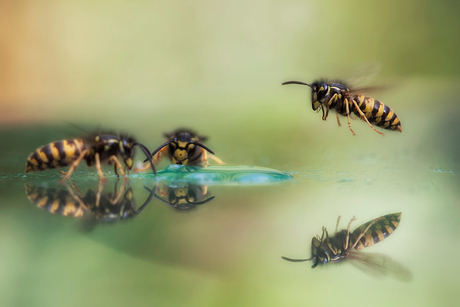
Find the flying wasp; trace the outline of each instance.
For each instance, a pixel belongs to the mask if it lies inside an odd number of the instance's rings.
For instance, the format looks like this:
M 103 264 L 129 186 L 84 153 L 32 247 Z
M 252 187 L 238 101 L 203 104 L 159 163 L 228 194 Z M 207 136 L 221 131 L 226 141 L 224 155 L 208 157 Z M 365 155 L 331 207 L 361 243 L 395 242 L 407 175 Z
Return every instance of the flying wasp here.
M 84 159 L 89 167 L 95 165 L 99 175 L 100 180 L 105 181 L 104 174 L 101 168 L 101 163 L 114 164 L 114 170 L 118 177 L 117 168 L 125 180 L 127 180 L 125 173 L 132 169 L 134 154 L 134 147 L 138 145 L 147 157 L 146 161 L 149 161 L 154 173 L 156 172 L 150 152 L 143 144 L 137 142 L 134 138 L 123 135 L 117 135 L 110 133 L 105 134 L 96 134 L 90 137 L 53 142 L 38 149 L 28 157 L 25 173 L 65 167 L 71 165 L 68 172 L 60 171 L 64 176 L 63 181 L 70 178 L 75 169 L 80 163 Z M 125 165 L 125 171 L 118 157 L 122 159 Z
M 400 119 L 393 110 L 382 102 L 366 96 L 359 94 L 360 90 L 354 90 L 349 88 L 345 82 L 338 81 L 334 82 L 330 82 L 323 80 L 319 80 L 309 84 L 298 81 L 286 81 L 281 85 L 294 84 L 306 85 L 312 89 L 312 94 L 311 98 L 313 110 L 319 112 L 320 108 L 322 111 L 322 119 L 326 121 L 330 109 L 334 109 L 337 113 L 337 120 L 339 126 L 341 126 L 339 117 L 338 115 L 347 116 L 348 126 L 354 136 L 356 134 L 351 127 L 350 118 L 350 114 L 353 113 L 368 123 L 369 126 L 376 132 L 382 135 L 385 134 L 375 129 L 373 125 L 389 130 L 397 130 L 402 132 Z
M 285 260 L 293 262 L 314 261 L 312 268 L 329 263 L 338 263 L 347 260 L 353 260 L 352 263 L 365 265 L 365 266 L 376 270 L 384 274 L 393 276 L 401 280 L 407 281 L 411 279 L 411 273 L 401 266 L 387 257 L 379 254 L 373 254 L 357 252 L 365 247 L 369 247 L 388 237 L 398 227 L 401 216 L 401 212 L 390 214 L 377 218 L 362 225 L 350 233 L 351 222 L 355 221 L 355 216 L 351 219 L 346 230 L 337 231 L 340 219 L 340 216 L 338 219 L 334 236 L 330 237 L 325 227 L 322 228 L 322 236 L 313 237 L 311 247 L 311 257 L 307 259 L 294 259 L 282 257 Z
M 204 136 L 200 136 L 191 130 L 183 128 L 182 129 L 178 129 L 171 133 L 164 133 L 164 135 L 168 140 L 160 146 L 153 152 L 151 154 L 153 157 L 153 161 L 155 165 L 159 164 L 165 156 L 169 158 L 172 164 L 187 165 L 187 166 L 202 165 L 208 165 L 208 157 L 220 164 L 225 164 L 223 161 L 216 157 L 214 152 L 203 144 L 208 138 Z M 143 171 L 149 168 L 149 164 L 141 169 L 136 169 L 139 171 Z M 208 152 L 214 155 L 208 156 Z

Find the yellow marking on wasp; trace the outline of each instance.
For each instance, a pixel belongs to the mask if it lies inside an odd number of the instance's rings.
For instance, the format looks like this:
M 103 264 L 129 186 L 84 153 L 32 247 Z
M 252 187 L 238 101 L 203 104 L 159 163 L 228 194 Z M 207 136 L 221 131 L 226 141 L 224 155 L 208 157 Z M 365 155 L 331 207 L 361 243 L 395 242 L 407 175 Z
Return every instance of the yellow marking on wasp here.
M 383 117 L 377 117 L 376 119 L 375 117 L 374 123 L 378 123 L 381 122 L 382 118 Z
M 388 121 L 384 123 L 383 127 L 385 128 L 389 126 L 390 125 L 390 121 L 389 123 Z
M 317 94 L 318 93 L 314 92 L 312 98 L 313 102 L 316 102 L 317 100 Z
M 395 228 L 398 227 L 399 223 L 398 221 L 392 221 L 392 225 L 393 224 Z
M 364 246 L 367 247 L 372 246 L 374 243 L 373 238 L 371 234 L 366 234 L 363 236 L 364 240 Z
M 379 241 L 385 240 L 383 239 L 385 238 L 383 232 L 379 230 L 377 230 L 375 231 L 379 239 Z
M 39 162 L 34 158 L 32 158 L 28 161 L 32 162 L 30 163 L 36 166 L 40 165 L 39 164 Z
M 60 156 L 59 151 L 53 142 L 51 145 L 50 143 L 50 147 L 52 155 L 55 160 L 60 160 Z
M 389 120 L 393 117 L 394 113 L 390 108 L 390 110 L 388 114 L 385 119 L 385 120 Z
M 42 198 L 41 198 L 38 204 L 37 203 L 37 207 L 40 207 L 41 208 L 45 206 L 48 200 L 48 197 L 46 196 Z
M 386 225 L 385 227 L 389 235 L 393 233 L 393 228 L 391 228 L 391 226 Z
M 385 104 L 381 103 L 380 104 L 378 111 L 375 116 L 377 117 L 381 117 L 383 115 L 384 109 L 384 105 Z
M 49 211 L 49 212 L 54 213 L 58 210 L 59 206 L 59 201 L 60 203 L 59 199 L 55 199 L 57 200 L 54 200 Z
M 44 163 L 48 163 L 48 161 L 49 163 L 48 158 L 44 152 L 41 149 L 37 151 L 37 152 L 41 159 Z
M 85 211 L 82 207 L 79 207 L 75 213 L 74 216 L 76 217 L 80 217 L 84 215 Z
M 374 99 L 369 97 L 366 97 L 365 108 L 366 109 L 362 110 L 364 112 L 362 113 L 367 113 L 366 116 L 367 117 L 369 117 L 372 115 L 372 111 L 374 106 Z M 369 116 L 367 116 L 369 113 L 371 115 Z
M 64 141 L 64 150 L 67 158 L 74 157 L 76 153 L 76 146 L 73 144 L 69 144 L 69 142 L 68 141 Z
M 395 125 L 399 123 L 399 119 L 397 116 L 392 123 L 391 124 L 391 125 Z
M 67 205 L 65 206 L 63 214 L 64 216 L 75 215 L 76 209 L 76 207 L 74 203 L 67 203 Z

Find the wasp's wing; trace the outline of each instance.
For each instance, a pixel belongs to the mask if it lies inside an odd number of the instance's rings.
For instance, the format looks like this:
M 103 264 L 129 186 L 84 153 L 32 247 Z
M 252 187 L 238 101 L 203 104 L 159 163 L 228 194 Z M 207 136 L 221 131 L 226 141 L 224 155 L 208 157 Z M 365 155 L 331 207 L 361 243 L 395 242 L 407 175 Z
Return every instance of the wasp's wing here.
M 372 253 L 350 252 L 347 258 L 350 259 L 350 263 L 351 263 L 361 270 L 371 274 L 371 275 L 375 275 L 375 273 L 381 274 L 397 279 L 401 281 L 408 282 L 412 280 L 412 276 L 411 272 L 400 264 L 385 255 Z

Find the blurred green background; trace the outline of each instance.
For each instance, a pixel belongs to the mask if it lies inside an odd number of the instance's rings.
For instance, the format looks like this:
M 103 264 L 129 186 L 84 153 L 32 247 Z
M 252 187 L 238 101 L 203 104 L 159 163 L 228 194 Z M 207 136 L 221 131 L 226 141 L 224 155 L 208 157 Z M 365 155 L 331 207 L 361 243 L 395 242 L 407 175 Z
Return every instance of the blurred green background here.
M 396 305 L 454 305 L 459 299 L 460 269 L 454 258 L 460 252 L 459 217 L 460 107 L 456 91 L 460 69 L 460 2 L 454 1 L 233 1 L 229 2 L 203 1 L 67 1 L 0 1 L 0 286 L 0 306 L 94 306 L 104 304 L 115 306 L 301 306 Z M 88 234 L 79 230 L 79 220 L 50 214 L 27 201 L 24 184 L 39 181 L 54 185 L 56 172 L 25 177 L 24 166 L 28 155 L 42 145 L 83 133 L 68 122 L 89 130 L 101 127 L 130 132 L 151 149 L 163 143 L 162 133 L 185 125 L 210 138 L 208 144 L 228 165 L 257 165 L 290 172 L 295 179 L 281 184 L 254 186 L 209 186 L 209 192 L 217 198 L 191 212 L 178 212 L 155 200 L 143 213 L 131 221 L 98 227 Z M 325 226 L 332 230 L 340 214 L 343 228 L 352 216 L 359 218 L 354 227 L 382 215 L 402 211 L 401 224 L 393 236 L 368 251 L 386 254 L 412 271 L 414 280 L 406 284 L 387 278 L 375 279 L 348 265 L 311 269 L 309 264 L 284 263 L 279 257 L 308 258 L 311 238 Z M 374 62 L 381 69 L 370 85 L 386 85 L 388 90 L 372 94 L 393 108 L 402 121 L 403 134 L 388 132 L 383 138 L 360 121 L 351 121 L 357 135 L 353 137 L 346 126 L 337 127 L 334 115 L 325 122 L 311 110 L 308 88 L 279 85 L 291 79 L 309 82 L 320 77 L 353 79 L 358 68 Z M 149 195 L 143 188 L 149 181 L 130 178 L 139 205 Z M 78 174 L 75 180 L 83 190 L 97 188 L 97 181 Z M 86 175 L 86 166 L 78 168 Z

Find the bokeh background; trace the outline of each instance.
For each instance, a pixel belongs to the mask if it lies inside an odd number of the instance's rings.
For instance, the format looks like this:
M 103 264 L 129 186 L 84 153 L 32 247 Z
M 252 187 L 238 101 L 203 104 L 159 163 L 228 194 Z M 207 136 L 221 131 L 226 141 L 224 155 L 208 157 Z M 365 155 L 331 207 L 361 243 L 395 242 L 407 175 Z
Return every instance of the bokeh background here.
M 0 1 L 0 305 L 5 306 L 86 306 L 134 304 L 140 306 L 270 306 L 397 305 L 454 305 L 459 299 L 460 268 L 454 257 L 460 252 L 459 217 L 460 109 L 457 91 L 460 68 L 460 3 L 456 1 L 209 1 Z M 207 144 L 229 165 L 257 165 L 289 172 L 295 178 L 287 183 L 257 186 L 211 186 L 208 191 L 217 198 L 198 209 L 180 213 L 160 203 L 153 204 L 132 221 L 99 227 L 89 233 L 79 231 L 78 219 L 58 217 L 36 207 L 27 200 L 24 185 L 38 178 L 23 175 L 26 158 L 33 150 L 52 141 L 82 135 L 81 129 L 109 128 L 130 132 L 151 149 L 163 143 L 162 133 L 185 125 L 211 138 Z M 309 257 L 310 239 L 325 226 L 332 230 L 340 214 L 343 227 L 352 216 L 359 218 L 355 226 L 382 215 L 402 211 L 401 225 L 393 236 L 368 251 L 387 254 L 411 270 L 415 278 L 408 284 L 388 278 L 375 279 L 348 265 L 312 270 L 309 265 L 282 262 L 280 255 L 296 258 Z M 308 88 L 279 85 L 291 79 L 309 82 L 320 77 L 355 79 L 367 66 L 380 67 L 369 85 L 384 85 L 387 90 L 371 94 L 391 106 L 401 119 L 403 134 L 387 132 L 384 138 L 359 121 L 351 122 L 357 135 L 353 137 L 346 126 L 337 127 L 334 115 L 325 122 L 311 110 Z M 143 181 L 130 179 L 139 203 L 147 196 Z M 98 181 L 77 177 L 81 186 L 95 188 Z M 53 185 L 57 178 L 47 174 L 41 180 Z

